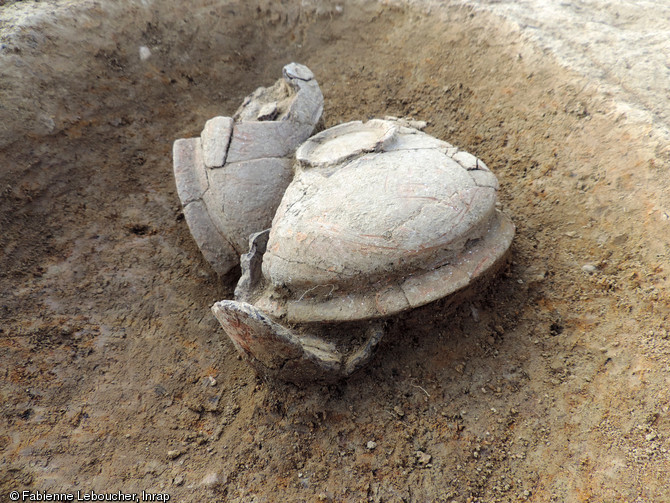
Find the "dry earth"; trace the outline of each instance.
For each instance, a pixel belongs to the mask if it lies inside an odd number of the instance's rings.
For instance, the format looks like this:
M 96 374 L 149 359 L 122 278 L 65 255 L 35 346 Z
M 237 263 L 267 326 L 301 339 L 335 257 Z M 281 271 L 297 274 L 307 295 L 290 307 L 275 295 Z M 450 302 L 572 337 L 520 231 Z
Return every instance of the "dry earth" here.
M 51 1 L 10 3 L 0 7 L 0 250 L 0 501 L 8 501 L 10 490 L 166 492 L 176 501 L 446 501 L 469 502 L 510 501 L 653 502 L 669 500 L 670 441 L 669 146 L 659 111 L 668 109 L 661 95 L 627 102 L 613 83 L 563 65 L 516 24 L 468 4 L 345 2 L 100 2 Z M 234 278 L 218 279 L 199 254 L 182 216 L 172 176 L 171 147 L 174 138 L 197 135 L 208 117 L 231 114 L 248 92 L 275 81 L 283 64 L 293 60 L 309 65 L 325 92 L 325 124 L 385 115 L 410 116 L 429 121 L 428 132 L 480 156 L 500 178 L 502 206 L 518 226 L 510 269 L 464 304 L 447 309 L 439 302 L 389 322 L 390 334 L 367 369 L 336 386 L 304 388 L 259 380 L 238 357 L 208 309 L 214 301 L 231 296 Z M 152 51 L 148 60 L 138 57 L 141 45 Z

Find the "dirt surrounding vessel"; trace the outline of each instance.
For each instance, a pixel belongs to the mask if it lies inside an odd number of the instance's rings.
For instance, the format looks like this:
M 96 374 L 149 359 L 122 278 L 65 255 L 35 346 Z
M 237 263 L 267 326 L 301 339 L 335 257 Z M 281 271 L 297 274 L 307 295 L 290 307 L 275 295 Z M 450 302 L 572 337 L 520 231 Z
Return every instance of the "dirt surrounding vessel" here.
M 0 339 L 2 358 L 0 433 L 0 493 L 169 493 L 171 501 L 477 502 L 670 501 L 670 401 L 670 176 L 670 102 L 667 98 L 670 3 L 661 1 L 573 2 L 461 0 L 175 1 L 7 0 L 0 8 L 0 159 Z M 370 364 L 338 384 L 302 387 L 259 378 L 226 337 L 209 307 L 221 299 L 234 299 L 237 271 L 219 278 L 200 251 L 187 226 L 172 170 L 173 140 L 199 136 L 208 118 L 234 115 L 244 98 L 260 85 L 271 87 L 289 60 L 306 64 L 318 79 L 324 98 L 324 127 L 389 115 L 424 119 L 427 133 L 450 142 L 484 160 L 500 182 L 498 209 L 513 217 L 516 227 L 509 266 L 486 286 L 470 284 L 471 295 L 446 306 L 454 296 L 391 317 Z

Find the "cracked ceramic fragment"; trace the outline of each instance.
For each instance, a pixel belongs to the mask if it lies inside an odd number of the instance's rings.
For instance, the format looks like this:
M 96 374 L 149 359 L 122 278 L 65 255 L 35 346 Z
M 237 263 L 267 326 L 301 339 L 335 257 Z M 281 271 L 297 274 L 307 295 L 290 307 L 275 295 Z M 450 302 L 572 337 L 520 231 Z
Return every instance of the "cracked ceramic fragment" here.
M 200 138 L 180 139 L 174 142 L 173 153 L 175 179 L 187 224 L 204 257 L 218 274 L 223 275 L 238 265 L 240 255 L 248 250 L 248 240 L 250 235 L 269 227 L 282 196 L 292 177 L 292 161 L 296 148 L 313 133 L 323 111 L 323 96 L 311 71 L 303 65 L 292 63 L 284 67 L 282 78 L 269 88 L 260 88 L 246 98 L 233 117 L 214 117 L 206 122 Z
M 372 120 L 339 125 L 313 136 L 296 151 L 295 174 L 280 203 L 269 231 L 251 237 L 251 251 L 244 258 L 243 275 L 236 291 L 236 300 L 216 303 L 212 310 L 240 352 L 260 373 L 291 381 L 334 380 L 350 374 L 368 360 L 383 335 L 383 319 L 445 297 L 455 299 L 475 280 L 489 276 L 503 264 L 515 230 L 509 218 L 496 209 L 498 184 L 495 175 L 476 157 L 395 120 Z
M 210 168 L 217 168 L 224 165 L 231 135 L 232 135 L 234 120 L 230 117 L 214 117 L 206 122 L 205 126 L 201 134 L 201 140 L 205 167 Z
M 410 117 L 406 117 L 400 118 L 393 116 L 385 116 L 383 120 L 394 121 L 399 123 L 404 126 L 416 129 L 422 131 L 428 126 L 427 122 L 422 120 L 416 120 Z

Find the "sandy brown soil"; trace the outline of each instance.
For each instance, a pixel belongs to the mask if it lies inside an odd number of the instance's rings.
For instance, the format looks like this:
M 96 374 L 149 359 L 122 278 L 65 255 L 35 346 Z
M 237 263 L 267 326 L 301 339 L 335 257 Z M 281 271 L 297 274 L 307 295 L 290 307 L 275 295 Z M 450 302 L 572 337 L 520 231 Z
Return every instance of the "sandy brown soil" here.
M 658 140 L 652 128 L 631 123 L 613 100 L 590 81 L 563 68 L 492 15 L 451 5 L 430 13 L 363 0 L 331 4 L 262 2 L 121 3 L 49 2 L 22 5 L 24 11 L 47 13 L 30 20 L 16 16 L 17 5 L 1 6 L 0 90 L 0 250 L 0 501 L 7 501 L 10 490 L 168 492 L 174 501 L 530 501 L 670 501 L 670 401 L 670 307 L 669 282 L 670 200 L 668 145 Z M 258 379 L 238 357 L 208 309 L 214 301 L 231 296 L 235 278 L 218 279 L 199 254 L 182 216 L 172 175 L 171 146 L 175 138 L 196 135 L 210 116 L 233 113 L 246 93 L 275 81 L 283 64 L 293 60 L 309 65 L 325 92 L 325 125 L 383 115 L 410 116 L 429 121 L 428 132 L 480 156 L 500 178 L 502 206 L 518 229 L 509 270 L 466 303 L 445 310 L 439 302 L 390 321 L 390 333 L 370 365 L 345 383 L 304 389 Z M 145 62 L 137 54 L 143 44 L 153 53 Z

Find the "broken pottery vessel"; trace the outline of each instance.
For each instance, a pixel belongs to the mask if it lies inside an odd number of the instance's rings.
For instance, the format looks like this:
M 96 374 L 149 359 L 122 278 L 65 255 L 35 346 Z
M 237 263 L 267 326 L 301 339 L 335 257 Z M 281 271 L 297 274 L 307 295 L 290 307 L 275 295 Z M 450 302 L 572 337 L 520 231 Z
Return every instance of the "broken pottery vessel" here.
M 224 275 L 238 264 L 240 255 L 248 251 L 249 235 L 268 228 L 286 188 L 292 179 L 292 165 L 296 148 L 313 133 L 323 111 L 323 96 L 311 71 L 305 66 L 293 62 L 283 68 L 283 78 L 270 88 L 260 88 L 247 98 L 233 117 L 215 117 L 207 122 L 199 138 L 180 139 L 175 141 L 173 149 L 174 173 L 187 224 L 203 255 L 219 275 Z
M 262 374 L 294 382 L 334 380 L 349 375 L 366 362 L 384 334 L 384 318 L 462 292 L 475 280 L 495 272 L 503 262 L 515 232 L 511 220 L 496 209 L 498 181 L 481 159 L 393 119 L 345 123 L 317 134 L 297 148 L 293 179 L 284 192 L 270 228 L 250 236 L 250 251 L 242 257 L 242 275 L 233 300 L 218 301 L 211 309 L 239 351 Z

